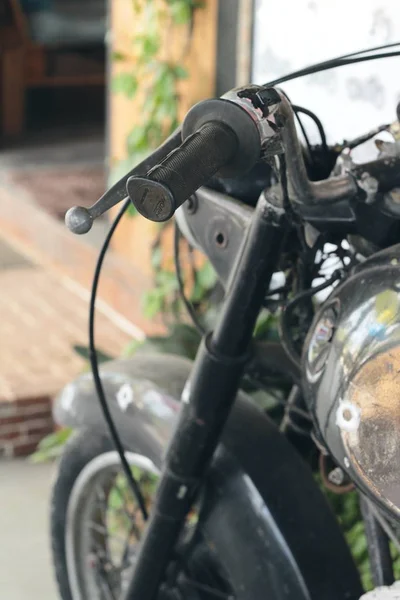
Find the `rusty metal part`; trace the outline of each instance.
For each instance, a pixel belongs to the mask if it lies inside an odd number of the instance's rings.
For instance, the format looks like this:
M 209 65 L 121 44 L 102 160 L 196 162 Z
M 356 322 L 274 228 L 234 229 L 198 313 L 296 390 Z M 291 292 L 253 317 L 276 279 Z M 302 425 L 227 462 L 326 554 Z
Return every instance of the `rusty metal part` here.
M 373 486 L 377 491 L 399 510 L 400 504 L 400 480 L 398 467 L 400 463 L 400 346 L 396 346 L 375 356 L 363 365 L 351 382 L 348 392 L 349 400 L 360 410 L 360 419 L 359 426 L 352 431 L 342 431 L 342 437 L 350 459 L 357 464 L 359 474 L 369 486 Z
M 320 473 L 324 486 L 328 489 L 334 493 L 339 495 L 348 493 L 355 488 L 354 484 L 352 482 L 348 483 L 348 479 L 345 478 L 346 483 L 338 485 L 330 480 L 330 475 L 332 471 L 330 470 L 328 465 L 329 457 L 321 453 L 319 456 L 319 467 Z

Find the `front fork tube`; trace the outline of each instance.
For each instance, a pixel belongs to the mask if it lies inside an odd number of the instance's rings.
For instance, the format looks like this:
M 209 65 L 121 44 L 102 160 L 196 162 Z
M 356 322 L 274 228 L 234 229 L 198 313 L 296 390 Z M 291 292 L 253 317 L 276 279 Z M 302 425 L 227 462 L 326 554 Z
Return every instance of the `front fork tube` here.
M 240 254 L 215 331 L 204 338 L 197 354 L 191 375 L 182 396 L 183 406 L 178 424 L 168 450 L 163 471 L 154 503 L 132 577 L 124 600 L 156 600 L 158 591 L 162 589 L 164 576 L 187 515 L 191 508 L 203 477 L 218 444 L 222 431 L 234 402 L 248 356 L 254 327 L 272 276 L 278 264 L 287 225 L 282 209 L 274 206 L 264 194 L 259 200 Z

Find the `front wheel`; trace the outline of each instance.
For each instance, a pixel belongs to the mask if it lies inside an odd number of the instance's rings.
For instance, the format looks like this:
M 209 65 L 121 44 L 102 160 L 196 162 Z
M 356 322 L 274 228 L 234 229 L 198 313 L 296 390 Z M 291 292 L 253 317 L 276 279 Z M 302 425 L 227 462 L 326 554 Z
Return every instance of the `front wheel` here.
M 52 495 L 51 528 L 53 559 L 60 596 L 64 600 L 117 600 L 123 596 L 134 567 L 139 541 L 145 525 L 136 501 L 127 485 L 120 464 L 119 458 L 108 438 L 95 432 L 81 431 L 73 435 L 64 449 Z M 189 517 L 180 546 L 172 560 L 170 571 L 172 575 L 158 595 L 160 599 L 193 600 L 242 599 L 244 590 L 235 590 L 230 582 L 229 565 L 234 564 L 243 541 L 229 536 L 230 544 L 226 543 L 227 536 L 214 536 L 212 549 L 202 536 L 198 516 L 194 511 Z M 135 448 L 126 455 L 150 510 L 159 474 L 158 469 L 141 448 Z

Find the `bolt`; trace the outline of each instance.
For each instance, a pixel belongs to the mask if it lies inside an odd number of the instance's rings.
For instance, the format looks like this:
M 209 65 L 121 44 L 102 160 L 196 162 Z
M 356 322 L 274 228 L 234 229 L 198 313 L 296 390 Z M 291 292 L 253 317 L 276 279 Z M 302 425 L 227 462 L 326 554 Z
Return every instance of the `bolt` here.
M 368 172 L 363 172 L 359 181 L 359 185 L 366 193 L 366 200 L 365 200 L 367 204 L 372 204 L 376 198 L 376 194 L 378 190 L 379 184 L 378 180 L 370 175 Z
M 352 414 L 350 410 L 349 409 L 345 409 L 343 412 L 343 418 L 347 421 L 351 421 L 352 417 Z
M 344 474 L 343 470 L 339 467 L 335 467 L 328 475 L 328 480 L 333 484 L 339 486 L 343 484 L 344 480 Z
M 348 433 L 356 432 L 360 424 L 361 418 L 361 413 L 360 408 L 356 405 L 347 400 L 341 400 L 337 409 L 336 414 L 336 425 L 344 432 L 350 432 Z
M 186 203 L 186 207 L 187 213 L 191 215 L 196 213 L 197 212 L 198 204 L 197 196 L 195 194 L 190 197 L 189 198 Z

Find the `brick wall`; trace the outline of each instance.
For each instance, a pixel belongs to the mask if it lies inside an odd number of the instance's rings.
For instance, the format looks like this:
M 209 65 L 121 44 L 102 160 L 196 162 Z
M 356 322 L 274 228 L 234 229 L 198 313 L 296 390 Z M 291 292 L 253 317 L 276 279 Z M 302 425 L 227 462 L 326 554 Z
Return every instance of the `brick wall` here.
M 54 430 L 54 425 L 51 412 L 51 399 L 48 397 L 41 397 L 9 402 L 4 402 L 0 403 L 0 455 L 9 458 L 19 456 L 26 456 L 32 453 L 36 448 L 39 441 L 45 436 Z

